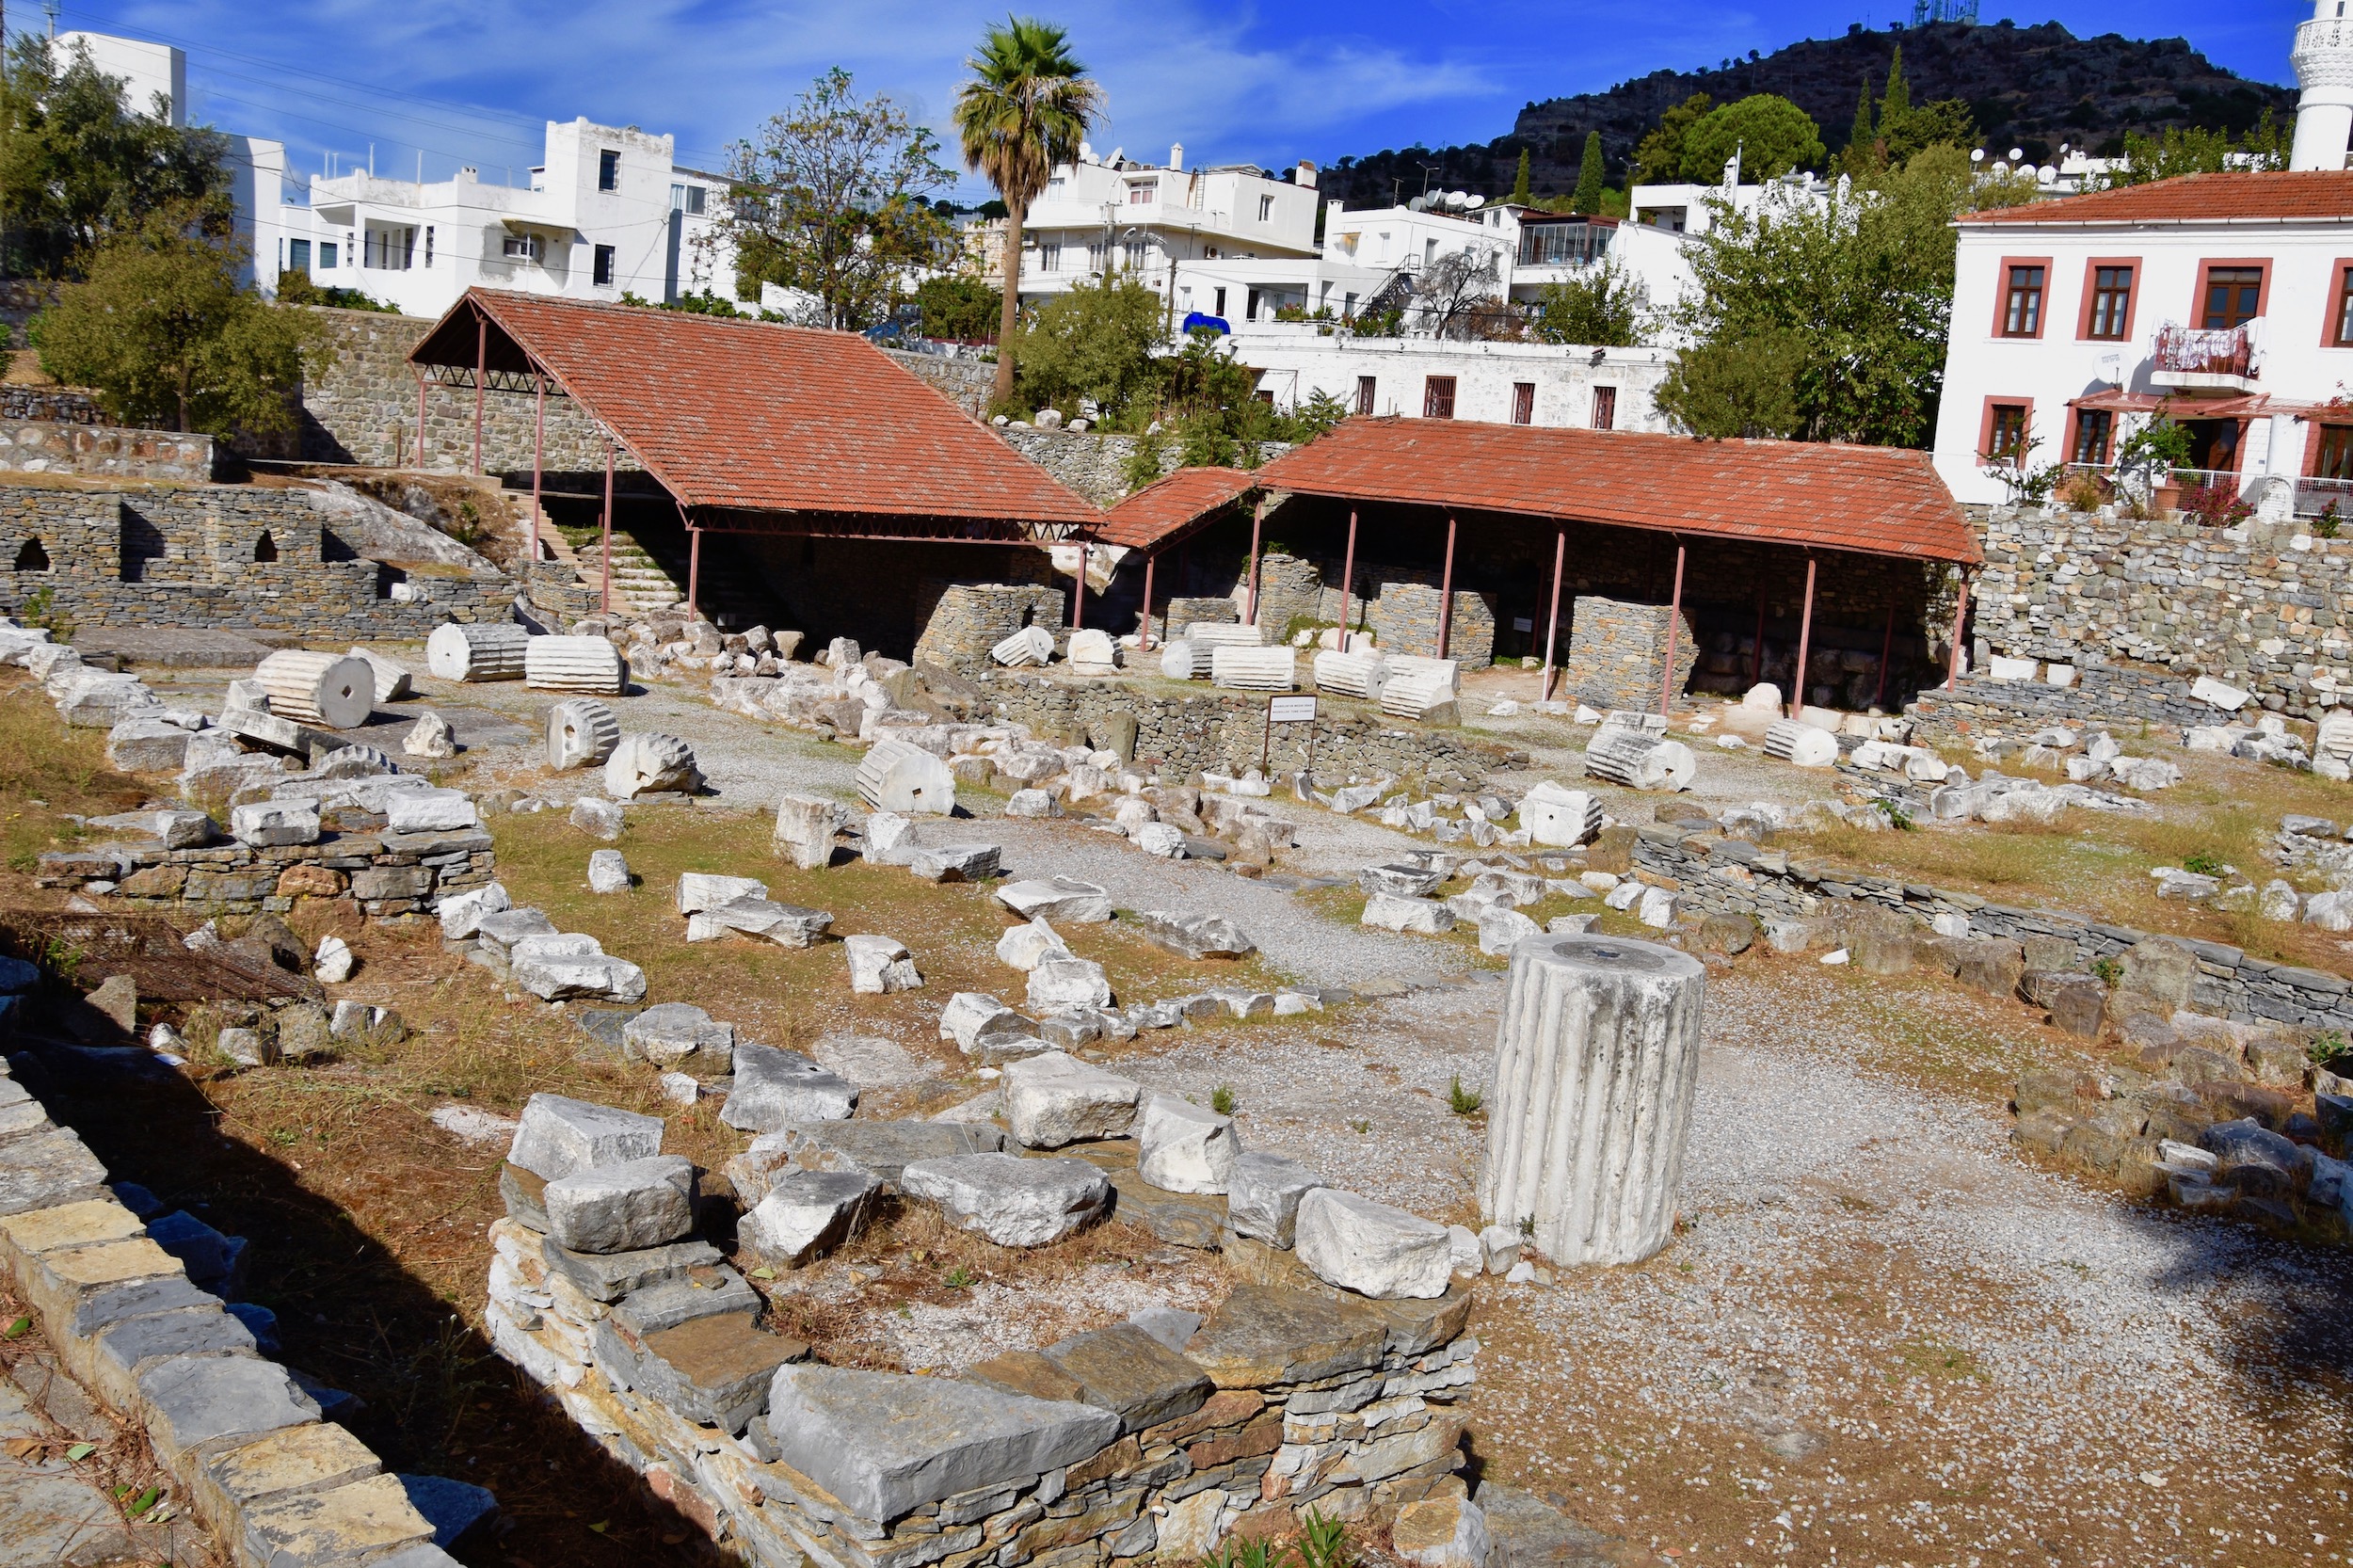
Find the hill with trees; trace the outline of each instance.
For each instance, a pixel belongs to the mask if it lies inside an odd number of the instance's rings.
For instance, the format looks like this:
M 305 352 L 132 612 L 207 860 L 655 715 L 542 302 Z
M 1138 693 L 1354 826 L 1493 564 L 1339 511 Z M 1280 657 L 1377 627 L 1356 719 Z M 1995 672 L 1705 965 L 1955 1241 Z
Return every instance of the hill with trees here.
M 2195 127 L 2242 136 L 2268 110 L 2283 120 L 2294 112 L 2295 89 L 2248 80 L 2209 61 L 2181 38 L 2137 41 L 2113 33 L 2080 40 L 2057 22 L 2021 27 L 2005 21 L 1979 24 L 1949 21 L 1868 31 L 1857 24 L 1841 37 L 1802 41 L 1711 69 L 1655 72 L 1606 90 L 1528 104 L 1510 133 L 1490 142 L 1431 150 L 1417 147 L 1338 160 L 1321 175 L 1321 193 L 1358 205 L 1383 204 L 1431 188 L 1453 188 L 1498 198 L 1512 192 L 1523 152 L 1528 155 L 1529 190 L 1538 197 L 1566 196 L 1576 189 L 1587 136 L 1598 134 L 1609 184 L 1622 185 L 1637 148 L 1668 113 L 1699 92 L 1724 105 L 1758 94 L 1776 94 L 1796 104 L 1818 125 L 1829 154 L 1843 152 L 1861 96 L 1882 91 L 1898 49 L 1913 102 L 1959 101 L 1969 108 L 1977 142 L 2004 154 L 2014 145 L 2037 162 L 2054 161 L 2061 144 L 2111 155 L 2122 152 L 2128 132 L 2150 137 Z

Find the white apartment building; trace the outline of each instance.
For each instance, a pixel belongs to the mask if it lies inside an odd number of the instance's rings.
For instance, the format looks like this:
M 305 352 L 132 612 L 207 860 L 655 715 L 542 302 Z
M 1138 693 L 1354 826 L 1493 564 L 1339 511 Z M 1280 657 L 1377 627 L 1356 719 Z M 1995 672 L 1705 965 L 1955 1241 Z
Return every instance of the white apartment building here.
M 1287 410 L 1305 405 L 1321 391 L 1356 415 L 1461 420 L 1552 427 L 1662 431 L 1671 427 L 1654 406 L 1656 389 L 1673 362 L 1673 351 L 1657 347 L 1592 348 L 1532 344 L 1441 341 L 1426 338 L 1321 337 L 1317 323 L 1284 323 L 1235 335 L 1235 359 L 1259 371 L 1258 394 Z
M 546 124 L 544 161 L 521 186 L 485 181 L 471 166 L 446 181 L 422 183 L 360 172 L 312 179 L 306 189 L 287 188 L 274 268 L 306 273 L 321 287 L 352 288 L 410 315 L 438 317 L 473 284 L 575 298 L 616 300 L 626 292 L 660 303 L 706 289 L 734 298 L 732 254 L 716 226 L 728 182 L 676 164 L 673 138 L 580 120 Z
M 2315 17 L 2299 27 L 2292 58 L 2304 88 L 2289 170 L 2207 173 L 1965 216 L 1959 225 L 1957 282 L 1934 461 L 1959 500 L 2001 502 L 2018 472 L 2061 462 L 2111 478 L 2120 450 L 2134 430 L 2164 416 L 2190 436 L 2189 481 L 2226 484 L 2268 516 L 2316 515 L 2332 502 L 2353 513 L 2353 172 L 2346 171 L 2348 134 L 2353 134 L 2353 22 L 2343 18 L 2344 0 L 2319 0 Z
M 60 32 L 50 41 L 54 58 L 62 65 L 75 52 L 86 54 L 100 73 L 121 80 L 128 106 L 141 114 L 160 112 L 170 126 L 185 128 L 187 108 L 186 60 L 184 51 L 169 45 L 86 31 Z M 265 261 L 277 249 L 280 189 L 287 169 L 284 144 L 269 139 L 225 134 L 236 235 L 248 248 L 252 261 L 239 281 L 269 287 L 276 278 Z
M 1176 319 L 1196 309 L 1215 315 L 1214 283 L 1193 276 L 1193 267 L 1267 262 L 1297 266 L 1315 257 L 1316 168 L 1304 161 L 1285 180 L 1245 164 L 1187 170 L 1182 144 L 1173 147 L 1165 166 L 1128 160 L 1117 150 L 1103 157 L 1083 142 L 1078 161 L 1052 169 L 1047 189 L 1025 216 L 1018 290 L 1024 301 L 1036 302 L 1115 269 L 1161 294 Z

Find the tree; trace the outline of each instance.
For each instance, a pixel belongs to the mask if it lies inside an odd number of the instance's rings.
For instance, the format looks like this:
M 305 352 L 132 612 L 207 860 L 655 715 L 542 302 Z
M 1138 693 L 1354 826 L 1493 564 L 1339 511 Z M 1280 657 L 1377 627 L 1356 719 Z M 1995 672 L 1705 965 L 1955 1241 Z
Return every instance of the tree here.
M 1151 354 L 1161 335 L 1163 308 L 1160 296 L 1143 285 L 1114 274 L 1096 282 L 1082 281 L 1041 306 L 1000 362 L 1010 358 L 1017 369 L 1024 407 L 1074 408 L 1080 399 L 1092 399 L 1109 419 L 1147 402 L 1158 379 Z
M 1530 177 L 1530 154 L 1529 149 L 1523 148 L 1520 152 L 1515 176 L 1509 199 L 1510 202 L 1525 206 L 1531 200 Z
M 1796 387 L 1805 355 L 1800 333 L 1787 328 L 1765 328 L 1746 337 L 1718 339 L 1683 353 L 1655 392 L 1656 406 L 1689 434 L 1708 439 L 1751 438 L 1785 439 L 1796 432 L 1801 422 Z
M 1000 343 L 1013 344 L 1026 210 L 1044 190 L 1053 166 L 1074 160 L 1081 138 L 1102 105 L 1102 90 L 1068 50 L 1066 30 L 1032 18 L 1010 18 L 1003 25 L 989 27 L 968 66 L 974 76 L 959 88 L 952 111 L 966 165 L 994 184 L 1007 206 Z M 998 403 L 1010 403 L 1015 383 L 1012 357 L 1000 352 L 995 393 Z
M 1734 351 L 1726 345 L 1752 344 L 1777 331 L 1794 335 L 1794 436 L 1903 446 L 1923 443 L 1934 426 L 1951 312 L 1956 238 L 1951 220 L 1961 212 L 2031 200 L 2033 180 L 1977 174 L 1959 148 L 1940 147 L 1922 152 L 1878 183 L 1817 199 L 1762 201 L 1746 214 L 1721 202 L 1709 232 L 1689 245 L 1695 283 L 1675 318 L 1694 351 L 1730 357 L 1721 362 L 1754 364 L 1761 350 Z
M 1461 339 L 1496 335 L 1490 331 L 1473 331 L 1474 325 L 1503 300 L 1497 252 L 1485 247 L 1467 246 L 1436 257 L 1415 280 L 1413 311 L 1420 327 L 1433 337 Z
M 1870 154 L 1876 143 L 1869 79 L 1865 74 L 1859 96 L 1855 118 L 1850 128 L 1847 146 L 1841 156 L 1851 156 L 1857 153 Z
M 981 279 L 961 275 L 943 275 L 927 278 L 917 289 L 915 298 L 920 311 L 923 335 L 933 338 L 972 340 L 984 338 L 997 327 L 1001 306 L 1000 292 Z
M 1712 110 L 1690 127 L 1685 137 L 1682 179 L 1705 184 L 1722 180 L 1726 167 L 1737 152 L 1743 178 L 1757 184 L 1798 169 L 1817 167 L 1825 155 L 1817 124 L 1797 104 L 1776 94 L 1755 94 Z
M 314 315 L 293 306 L 272 306 L 236 281 L 248 259 L 243 246 L 204 232 L 201 216 L 184 209 L 152 214 L 141 228 L 110 235 L 82 260 L 85 280 L 64 285 L 57 303 L 35 319 L 31 333 L 44 371 L 63 382 L 93 389 L 109 419 L 119 424 L 223 434 L 277 434 L 294 427 L 293 403 L 306 361 L 317 352 L 324 331 Z
M 1587 346 L 1630 346 L 1640 343 L 1650 322 L 1649 295 L 1641 280 L 1619 266 L 1614 258 L 1608 258 L 1585 273 L 1547 286 L 1540 297 L 1534 333 L 1541 342 Z
M 1879 105 L 1877 130 L 1872 131 L 1867 76 L 1853 133 L 1835 163 L 1838 170 L 1856 180 L 1871 180 L 1932 146 L 1948 146 L 1967 150 L 1977 136 L 1974 113 L 1965 102 L 1955 99 L 1936 101 L 1914 107 L 1911 101 L 1899 46 L 1895 51 L 1885 89 Z
M 1606 182 L 1604 151 L 1600 132 L 1589 131 L 1582 152 L 1573 201 L 1573 210 L 1579 214 L 1592 215 L 1599 212 Z
M 1879 120 L 1883 133 L 1901 122 L 1911 112 L 1908 83 L 1902 71 L 1901 45 L 1894 46 L 1886 87 L 1880 107 Z
M 757 141 L 738 141 L 729 153 L 730 200 L 719 227 L 736 245 L 739 288 L 768 281 L 816 296 L 827 326 L 858 328 L 886 317 L 904 274 L 932 262 L 936 247 L 951 232 L 926 198 L 951 182 L 951 173 L 936 161 L 937 140 L 887 95 L 858 98 L 850 73 L 837 67 L 817 79 L 785 112 L 770 118 Z
M 2219 171 L 2227 167 L 2271 170 L 2284 168 L 2293 134 L 2293 118 L 2281 123 L 2267 108 L 2247 136 L 2235 144 L 2226 131 L 2199 128 L 2165 130 L 2161 137 L 2130 131 L 2124 134 L 2124 155 L 2119 164 L 2098 178 L 2099 188 L 2113 188 L 2196 173 Z
M 1698 91 L 1664 113 L 1658 124 L 1646 135 L 1635 152 L 1635 183 L 1673 183 L 1685 179 L 1686 143 L 1690 130 L 1715 107 L 1710 95 Z
M 72 276 L 77 258 L 113 232 L 135 229 L 164 207 L 193 213 L 209 230 L 225 232 L 231 218 L 226 138 L 207 128 L 174 128 L 158 113 L 128 104 L 124 79 L 102 74 L 79 47 L 62 63 L 48 41 L 30 33 L 18 39 L 8 69 L 0 74 L 0 269 L 10 275 L 53 279 Z

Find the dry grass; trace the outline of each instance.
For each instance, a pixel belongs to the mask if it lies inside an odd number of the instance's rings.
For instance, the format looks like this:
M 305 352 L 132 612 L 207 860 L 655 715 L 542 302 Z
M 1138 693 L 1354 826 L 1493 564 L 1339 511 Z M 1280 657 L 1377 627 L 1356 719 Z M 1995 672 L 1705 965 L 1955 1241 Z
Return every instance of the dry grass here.
M 41 852 L 67 847 L 81 841 L 85 835 L 65 815 L 97 815 L 136 808 L 148 796 L 137 778 L 114 771 L 106 761 L 104 731 L 65 728 L 39 685 L 20 671 L 9 671 L 0 686 L 0 855 L 12 872 L 30 872 Z

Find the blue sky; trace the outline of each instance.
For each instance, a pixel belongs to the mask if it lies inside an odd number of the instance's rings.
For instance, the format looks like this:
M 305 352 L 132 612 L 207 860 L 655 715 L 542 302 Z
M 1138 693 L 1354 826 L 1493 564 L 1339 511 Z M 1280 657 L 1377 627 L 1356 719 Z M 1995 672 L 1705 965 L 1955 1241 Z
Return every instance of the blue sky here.
M 315 171 L 328 152 L 363 165 L 373 142 L 378 170 L 442 177 L 466 161 L 493 180 L 537 162 L 543 120 L 579 116 L 677 135 L 682 161 L 712 163 L 827 66 L 841 64 L 869 90 L 888 90 L 940 127 L 973 39 L 1004 7 L 956 0 L 65 0 L 59 25 L 155 38 L 188 48 L 194 114 L 224 129 L 286 140 L 294 168 Z M 1300 0 L 1276 8 L 1229 0 L 1023 7 L 1069 24 L 1079 54 L 1108 87 L 1109 118 L 1095 141 L 1157 158 L 1181 139 L 1191 161 L 1281 162 L 1497 136 L 1528 100 L 1595 88 L 1662 67 L 1688 68 L 1909 14 L 1909 4 L 1828 5 L 1802 0 L 1670 13 L 1647 5 L 1491 0 Z M 2289 37 L 2310 4 L 2267 0 L 2230 7 L 2152 0 L 2130 9 L 2130 31 L 2146 38 L 2180 34 L 2220 64 L 2257 78 L 2287 83 Z M 2115 8 L 2078 3 L 2024 11 L 1984 0 L 1983 19 L 2059 20 L 2080 35 L 2121 27 Z M 35 20 L 33 0 L 16 0 L 8 21 L 19 28 Z

